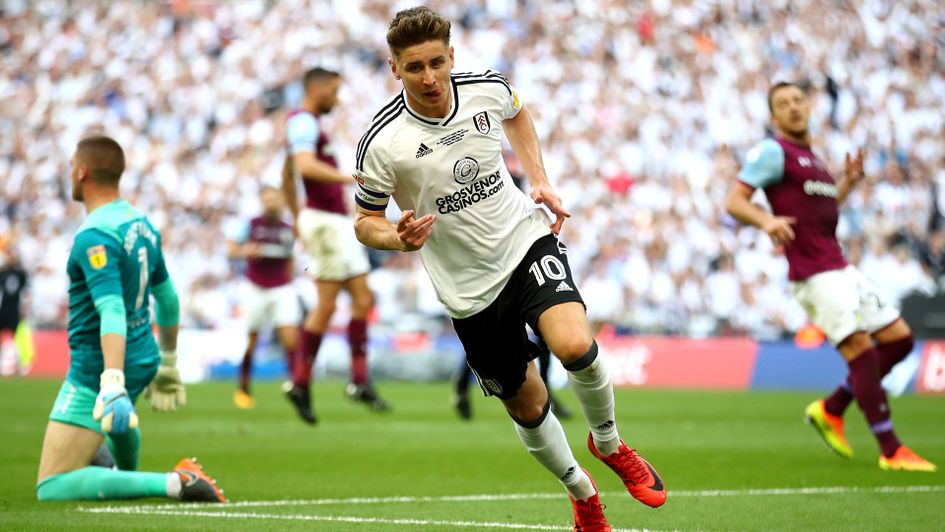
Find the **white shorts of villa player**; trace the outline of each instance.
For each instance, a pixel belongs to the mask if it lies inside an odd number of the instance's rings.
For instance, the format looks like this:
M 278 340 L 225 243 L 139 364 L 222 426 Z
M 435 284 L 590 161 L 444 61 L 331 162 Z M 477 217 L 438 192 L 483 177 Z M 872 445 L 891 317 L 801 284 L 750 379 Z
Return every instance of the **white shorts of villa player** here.
M 804 280 L 790 283 L 793 294 L 806 311 L 812 323 L 823 331 L 831 343 L 835 346 L 857 331 L 872 333 L 884 328 L 900 317 L 899 311 L 882 296 L 875 284 L 850 264 L 845 268 L 816 274 Z
M 246 279 L 241 288 L 241 304 L 247 320 L 248 331 L 257 332 L 267 325 L 275 327 L 298 326 L 301 321 L 301 304 L 292 283 L 281 286 L 270 288 L 261 287 Z
M 299 234 L 312 261 L 307 270 L 316 280 L 333 281 L 343 281 L 369 272 L 370 266 L 366 248 L 358 241 L 354 231 L 353 219 L 349 216 L 309 208 L 305 208 L 300 212 L 297 222 Z

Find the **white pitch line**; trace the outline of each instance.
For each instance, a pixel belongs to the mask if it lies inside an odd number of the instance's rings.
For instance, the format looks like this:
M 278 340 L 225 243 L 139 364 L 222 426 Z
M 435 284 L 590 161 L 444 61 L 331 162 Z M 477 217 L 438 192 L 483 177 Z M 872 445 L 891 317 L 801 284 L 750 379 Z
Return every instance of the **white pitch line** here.
M 449 502 L 475 502 L 505 500 L 529 500 L 552 499 L 559 500 L 565 498 L 566 494 L 562 492 L 552 493 L 481 494 L 446 496 L 403 496 L 335 498 L 281 500 L 243 501 L 232 502 L 222 505 L 208 505 L 204 503 L 187 503 L 108 507 L 104 508 L 137 508 L 160 509 L 178 509 L 182 507 L 223 509 L 237 507 L 264 507 L 297 506 L 348 505 L 364 505 L 402 503 Z
M 868 487 L 846 486 L 822 487 L 788 488 L 727 490 L 705 490 L 671 491 L 667 493 L 674 497 L 715 497 L 738 496 L 779 496 L 812 495 L 846 494 L 851 493 L 879 493 L 884 494 L 907 493 L 928 493 L 945 491 L 945 485 L 920 485 L 918 486 L 886 486 Z
M 225 512 L 169 510 L 144 507 L 108 507 L 104 508 L 80 508 L 81 512 L 96 513 L 112 513 L 136 515 L 154 515 L 180 517 L 201 517 L 251 519 L 268 519 L 306 521 L 337 522 L 360 524 L 382 524 L 397 525 L 490 528 L 524 530 L 572 530 L 571 526 L 494 522 L 433 520 L 390 518 L 370 518 L 347 516 L 324 516 L 301 514 L 268 514 L 252 512 Z M 623 532 L 655 532 L 645 529 L 614 529 Z
M 154 505 L 108 506 L 92 509 L 82 509 L 82 511 L 125 511 L 129 509 L 166 510 L 179 510 L 190 508 L 225 510 L 233 508 L 296 506 L 351 505 L 364 505 L 402 503 L 471 502 L 521 500 L 554 500 L 563 499 L 564 493 L 551 493 L 481 494 L 442 496 L 411 496 L 365 497 L 281 500 L 243 501 L 233 502 L 222 505 L 209 505 L 202 503 L 185 503 Z M 694 490 L 672 490 L 668 492 L 669 498 L 686 497 L 784 496 L 827 495 L 833 494 L 870 493 L 892 494 L 899 493 L 928 493 L 945 491 L 945 485 L 917 485 L 915 486 L 883 486 L 873 487 L 841 486 L 785 488 Z M 602 496 L 619 496 L 626 492 L 605 492 Z

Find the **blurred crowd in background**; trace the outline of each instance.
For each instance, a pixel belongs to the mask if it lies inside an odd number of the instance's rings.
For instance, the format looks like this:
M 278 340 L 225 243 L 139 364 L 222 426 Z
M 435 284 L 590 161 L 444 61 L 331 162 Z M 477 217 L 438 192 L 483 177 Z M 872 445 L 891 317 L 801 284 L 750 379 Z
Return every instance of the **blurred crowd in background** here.
M 814 108 L 811 125 L 815 149 L 839 178 L 846 153 L 864 149 L 868 178 L 844 204 L 838 233 L 848 257 L 897 301 L 914 291 L 930 294 L 945 289 L 945 6 L 934 0 L 764 0 L 492 0 L 462 1 L 430 0 L 426 4 L 453 20 L 456 71 L 495 69 L 508 76 L 535 118 L 549 175 L 573 215 L 562 233 L 592 321 L 620 332 L 702 336 L 748 334 L 767 340 L 793 333 L 807 321 L 788 291 L 785 260 L 762 232 L 740 226 L 724 213 L 724 201 L 747 150 L 770 132 L 766 93 L 772 82 L 791 79 L 808 87 Z M 225 327 L 239 320 L 240 265 L 227 259 L 224 243 L 233 226 L 259 213 L 258 188 L 281 179 L 284 114 L 301 99 L 300 74 L 315 65 L 336 69 L 344 75 L 339 106 L 323 120 L 344 171 L 352 170 L 356 143 L 383 102 L 401 88 L 387 66 L 386 27 L 395 12 L 414 3 L 362 0 L 200 2 L 0 0 L 0 245 L 5 263 L 19 262 L 30 274 L 29 318 L 35 327 L 64 327 L 67 316 L 66 258 L 85 209 L 70 199 L 69 160 L 77 140 L 92 131 L 114 136 L 126 150 L 129 166 L 122 180 L 122 195 L 146 212 L 163 234 L 168 265 L 182 298 L 184 326 Z M 415 254 L 373 254 L 377 267 L 370 277 L 378 297 L 377 320 L 401 329 L 441 320 L 443 313 Z M 304 278 L 304 258 L 298 261 L 300 292 L 310 300 L 312 283 Z

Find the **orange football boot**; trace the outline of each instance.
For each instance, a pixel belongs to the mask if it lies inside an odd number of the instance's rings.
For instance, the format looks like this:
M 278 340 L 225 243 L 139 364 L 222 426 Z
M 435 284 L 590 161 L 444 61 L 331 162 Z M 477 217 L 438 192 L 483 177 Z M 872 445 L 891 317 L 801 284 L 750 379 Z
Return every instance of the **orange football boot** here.
M 664 504 L 667 497 L 665 486 L 660 476 L 646 460 L 633 449 L 628 448 L 621 438 L 618 451 L 608 456 L 602 456 L 595 446 L 591 433 L 588 439 L 588 447 L 592 454 L 606 464 L 620 477 L 630 494 L 642 503 L 655 508 Z

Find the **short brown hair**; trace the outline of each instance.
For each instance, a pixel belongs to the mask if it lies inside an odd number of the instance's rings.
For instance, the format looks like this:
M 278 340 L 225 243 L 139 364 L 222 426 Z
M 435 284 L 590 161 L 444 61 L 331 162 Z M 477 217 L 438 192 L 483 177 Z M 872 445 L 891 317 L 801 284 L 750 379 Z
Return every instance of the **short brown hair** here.
M 769 110 L 773 112 L 773 97 L 775 93 L 779 90 L 783 88 L 792 87 L 796 88 L 806 95 L 807 92 L 804 87 L 794 82 L 782 81 L 775 84 L 769 89 L 767 98 Z
M 320 67 L 315 67 L 305 72 L 303 79 L 303 88 L 307 92 L 311 85 L 317 83 L 323 83 L 329 80 L 340 77 L 338 72 Z
M 112 138 L 105 136 L 90 136 L 84 138 L 77 144 L 76 157 L 79 161 L 88 165 L 91 179 L 100 185 L 117 186 L 125 167 L 125 157 L 121 146 Z
M 425 6 L 421 6 L 403 10 L 397 13 L 390 24 L 386 39 L 389 47 L 394 55 L 399 55 L 405 48 L 433 40 L 440 40 L 448 46 L 450 41 L 450 33 L 451 25 L 450 21 Z

